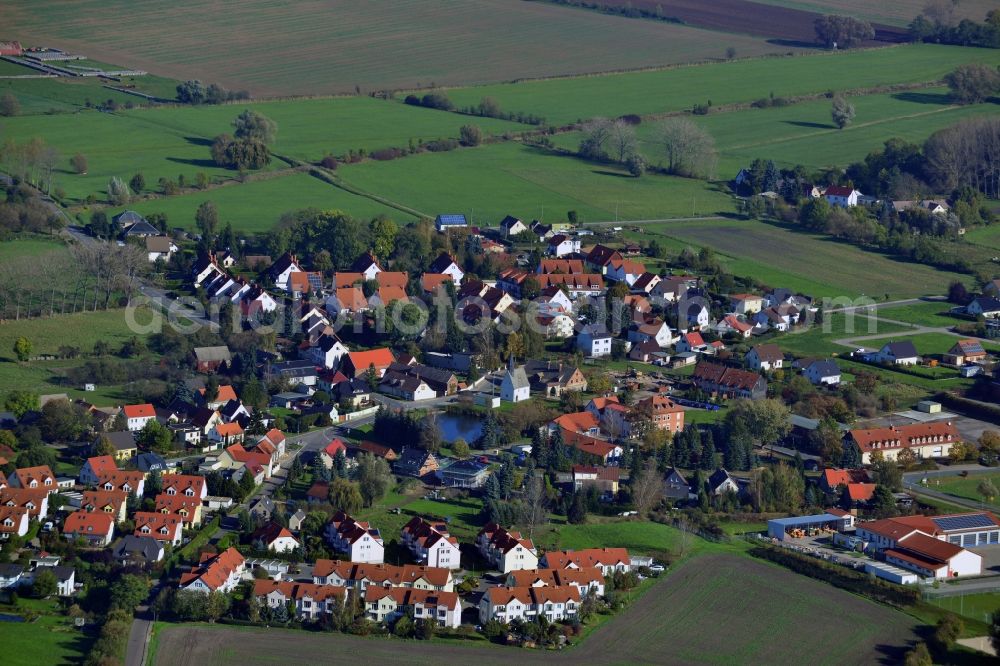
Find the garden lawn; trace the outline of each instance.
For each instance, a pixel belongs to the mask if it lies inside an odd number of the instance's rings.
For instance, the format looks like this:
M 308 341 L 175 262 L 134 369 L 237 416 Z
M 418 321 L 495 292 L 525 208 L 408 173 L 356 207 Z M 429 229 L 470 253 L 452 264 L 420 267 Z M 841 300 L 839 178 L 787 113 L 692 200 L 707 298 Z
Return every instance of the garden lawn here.
M 967 277 L 912 262 L 900 261 L 876 252 L 870 252 L 823 235 L 798 230 L 793 227 L 750 220 L 708 220 L 643 224 L 646 235 L 658 234 L 670 237 L 695 249 L 706 246 L 716 250 L 723 265 L 734 275 L 749 276 L 772 287 L 784 287 L 817 297 L 855 297 L 862 295 L 882 299 L 887 295 L 892 299 L 941 293 L 952 280 L 960 280 Z
M 483 97 L 495 97 L 503 110 L 525 112 L 545 117 L 549 123 L 560 125 L 598 116 L 615 117 L 625 114 L 647 115 L 686 110 L 710 100 L 716 106 L 735 103 L 747 103 L 769 96 L 786 97 L 906 83 L 937 81 L 958 65 L 973 62 L 1000 65 L 1000 51 L 936 45 L 915 44 L 868 50 L 858 50 L 775 59 L 751 59 L 650 71 L 481 86 L 450 90 L 449 95 L 458 106 L 476 105 Z
M 0 636 L 4 649 L 4 666 L 38 666 L 43 664 L 60 666 L 82 663 L 94 640 L 79 629 L 74 628 L 71 619 L 57 614 L 53 602 L 47 602 L 40 612 L 45 613 L 33 622 L 3 622 L 0 626 Z M 0 612 L 14 614 L 15 610 L 6 606 L 2 606 Z
M 133 110 L 126 115 L 138 122 L 160 127 L 169 133 L 210 138 L 222 133 L 231 133 L 233 119 L 245 109 L 251 109 L 272 119 L 277 125 L 276 139 L 271 148 L 274 153 L 303 160 L 318 161 L 327 153 L 340 157 L 351 151 L 363 150 L 369 153 L 376 149 L 392 147 L 405 148 L 423 141 L 444 138 L 459 138 L 459 127 L 468 124 L 479 126 L 487 136 L 527 130 L 533 127 L 503 120 L 467 116 L 368 97 L 340 97 L 336 98 L 302 99 L 192 107 L 167 107 Z
M 193 229 L 195 214 L 200 204 L 206 201 L 215 202 L 219 213 L 220 228 L 230 222 L 237 232 L 258 233 L 273 229 L 282 214 L 310 207 L 326 210 L 339 209 L 359 219 L 368 219 L 383 214 L 403 223 L 415 219 L 410 215 L 367 198 L 353 194 L 305 173 L 300 172 L 238 184 L 232 184 L 178 196 L 149 200 L 113 209 L 115 214 L 127 208 L 144 214 L 159 213 L 167 214 L 169 226 Z
M 567 211 L 576 210 L 581 222 L 659 219 L 714 214 L 733 211 L 733 200 L 729 194 L 704 181 L 652 175 L 634 179 L 618 168 L 592 164 L 579 159 L 556 155 L 517 143 L 505 143 L 443 153 L 428 153 L 390 162 L 369 162 L 339 167 L 337 174 L 348 184 L 418 210 L 431 217 L 440 213 L 466 213 L 474 224 L 494 226 L 509 214 L 525 219 L 537 219 L 544 222 L 565 222 Z

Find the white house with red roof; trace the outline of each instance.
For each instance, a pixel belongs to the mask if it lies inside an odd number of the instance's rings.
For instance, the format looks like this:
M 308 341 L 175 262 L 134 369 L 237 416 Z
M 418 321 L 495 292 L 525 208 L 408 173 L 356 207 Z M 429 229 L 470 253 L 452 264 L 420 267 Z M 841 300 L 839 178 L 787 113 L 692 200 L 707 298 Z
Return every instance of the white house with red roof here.
M 823 195 L 827 202 L 832 206 L 844 207 L 844 208 L 857 206 L 861 193 L 852 187 L 835 185 L 830 185 L 825 191 Z
M 51 493 L 56 492 L 58 486 L 55 476 L 47 465 L 17 468 L 7 481 L 11 487 L 29 489 L 44 489 Z
M 127 405 L 123 407 L 123 411 L 127 420 L 127 429 L 134 432 L 141 430 L 149 422 L 156 419 L 156 414 L 155 409 L 152 404 L 144 403 L 145 404 Z
M 544 554 L 541 559 L 541 568 L 560 569 L 578 569 L 590 567 L 600 567 L 605 576 L 612 575 L 616 572 L 627 572 L 631 570 L 631 559 L 627 549 L 623 548 L 591 548 L 577 551 L 550 551 Z
M 534 569 L 538 567 L 538 558 L 536 549 L 531 539 L 526 538 L 519 532 L 512 532 L 495 523 L 489 523 L 477 534 L 476 545 L 481 555 L 486 559 L 498 570 L 505 574 L 515 570 Z
M 181 575 L 179 588 L 204 593 L 215 592 L 229 593 L 236 589 L 243 577 L 245 569 L 245 558 L 234 548 L 230 547 L 225 551 L 216 555 L 209 553 L 203 553 L 200 562 L 189 571 Z
M 374 586 L 365 589 L 364 601 L 366 616 L 376 622 L 391 622 L 407 614 L 412 614 L 413 619 L 433 622 L 438 626 L 456 629 L 461 625 L 461 601 L 457 593 L 401 588 L 385 588 Z
M 950 420 L 941 422 L 921 423 L 870 429 L 853 429 L 848 432 L 847 439 L 857 445 L 862 454 L 862 464 L 871 464 L 872 453 L 879 451 L 886 460 L 895 460 L 900 452 L 905 449 L 913 450 L 918 459 L 948 457 L 952 447 L 962 439 L 955 425 Z
M 753 328 L 752 324 L 742 320 L 735 314 L 729 314 L 724 317 L 715 325 L 714 329 L 720 336 L 730 334 L 737 335 L 745 339 L 750 337 Z
M 29 510 L 24 508 L 0 504 L 0 539 L 6 539 L 12 536 L 24 536 L 28 533 L 30 519 Z
M 380 564 L 384 562 L 384 543 L 378 529 L 373 527 L 367 522 L 359 522 L 344 512 L 339 510 L 331 519 L 327 525 L 324 534 L 327 541 L 334 549 L 349 556 L 351 562 Z
M 505 624 L 515 620 L 530 621 L 542 615 L 551 622 L 566 620 L 576 617 L 581 601 L 579 588 L 574 585 L 561 586 L 513 587 L 500 586 L 488 588 L 481 598 L 479 609 L 480 622 L 484 624 L 492 619 Z
M 174 514 L 155 512 L 136 512 L 134 516 L 135 529 L 133 535 L 140 537 L 150 537 L 162 542 L 169 543 L 176 547 L 180 545 L 182 541 L 184 520 L 182 516 Z
M 403 527 L 401 533 L 403 545 L 407 546 L 419 563 L 432 567 L 451 569 L 460 569 L 461 553 L 458 540 L 449 534 L 446 523 L 432 523 L 416 515 Z
M 259 547 L 279 553 L 288 553 L 300 548 L 301 544 L 288 529 L 276 523 L 271 522 L 257 530 L 252 537 L 252 542 Z
M 70 514 L 66 519 L 62 530 L 65 537 L 70 540 L 82 539 L 92 546 L 104 548 L 110 544 L 113 538 L 115 517 L 111 514 L 100 511 L 91 512 L 79 510 Z
M 324 447 L 319 453 L 321 459 L 325 467 L 331 469 L 338 454 L 343 454 L 346 458 L 347 452 L 347 447 L 345 443 L 338 438 L 334 438 L 331 442 Z
M 204 500 L 207 496 L 207 486 L 205 478 L 197 475 L 175 474 L 172 474 L 163 476 L 162 483 L 162 493 L 169 495 L 175 495 L 194 498 Z
M 703 338 L 700 332 L 689 332 L 681 335 L 675 346 L 675 350 L 679 353 L 690 352 L 698 353 L 706 351 L 708 347 Z

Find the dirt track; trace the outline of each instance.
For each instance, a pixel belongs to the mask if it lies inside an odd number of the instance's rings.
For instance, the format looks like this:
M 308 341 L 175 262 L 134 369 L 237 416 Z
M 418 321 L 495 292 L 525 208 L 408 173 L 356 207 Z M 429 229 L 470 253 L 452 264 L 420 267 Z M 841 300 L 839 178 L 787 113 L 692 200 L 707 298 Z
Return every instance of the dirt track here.
M 763 562 L 735 555 L 722 554 L 701 556 L 682 565 L 623 614 L 594 632 L 582 645 L 558 654 L 482 645 L 434 644 L 271 629 L 237 629 L 229 627 L 176 626 L 161 632 L 155 666 L 286 664 L 293 660 L 302 663 L 356 663 L 359 654 L 369 664 L 410 664 L 473 663 L 478 665 L 595 664 L 791 663 L 802 660 L 805 645 L 812 664 L 875 663 L 901 663 L 904 646 L 913 639 L 911 617 Z

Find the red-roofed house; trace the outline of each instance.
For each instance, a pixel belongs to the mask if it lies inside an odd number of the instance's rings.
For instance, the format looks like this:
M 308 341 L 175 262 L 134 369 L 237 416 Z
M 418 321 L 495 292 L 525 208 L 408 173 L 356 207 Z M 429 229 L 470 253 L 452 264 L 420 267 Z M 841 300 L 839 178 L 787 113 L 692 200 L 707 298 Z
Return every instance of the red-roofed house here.
M 129 471 L 118 470 L 100 475 L 98 479 L 98 487 L 108 491 L 117 491 L 129 494 L 133 493 L 140 498 L 144 495 L 145 473 L 137 471 Z
M 7 481 L 12 487 L 28 489 L 44 489 L 50 493 L 56 492 L 57 486 L 56 478 L 49 467 L 45 465 L 40 466 L 17 468 Z
M 220 423 L 215 425 L 209 433 L 208 437 L 210 441 L 217 442 L 224 446 L 243 442 L 244 438 L 244 433 L 243 429 L 239 423 L 234 421 L 230 423 Z
M 492 619 L 505 624 L 515 620 L 530 621 L 540 616 L 545 616 L 551 623 L 575 617 L 579 609 L 581 598 L 579 588 L 574 585 L 561 586 L 513 587 L 500 586 L 488 588 L 481 598 L 479 609 L 480 622 L 484 624 Z
M 100 477 L 119 470 L 114 456 L 106 455 L 104 456 L 89 457 L 82 467 L 79 476 L 79 481 L 81 485 L 89 486 L 98 484 Z
M 191 571 L 181 575 L 180 588 L 204 593 L 219 592 L 227 593 L 232 591 L 240 584 L 245 568 L 245 559 L 235 548 L 231 547 L 215 556 L 210 553 L 203 553 L 199 565 L 192 567 Z
M 258 529 L 252 536 L 252 541 L 257 547 L 273 551 L 279 553 L 288 553 L 294 551 L 299 548 L 301 544 L 288 529 L 276 523 L 271 522 Z
M 845 207 L 852 207 L 857 206 L 859 197 L 861 193 L 852 187 L 841 186 L 837 185 L 830 185 L 825 191 L 823 195 L 829 204 L 833 206 Z
M 0 490 L 0 505 L 24 509 L 29 512 L 29 518 L 43 520 L 47 517 L 49 493 L 44 489 L 31 489 L 8 487 Z
M 324 535 L 326 539 L 337 551 L 347 554 L 352 562 L 367 563 L 384 563 L 384 543 L 378 529 L 374 528 L 367 522 L 358 522 L 343 511 L 338 511 L 331 519 L 326 528 Z
M 307 620 L 316 620 L 340 609 L 348 591 L 341 586 L 264 579 L 254 581 L 254 595 L 260 603 L 272 609 L 287 608 L 287 603 L 292 602 L 295 608 L 295 617 Z
M 204 500 L 207 496 L 207 485 L 204 477 L 196 475 L 174 474 L 163 476 L 162 485 L 162 490 L 164 494 L 171 495 L 176 495 Z
M 200 499 L 181 495 L 169 495 L 161 492 L 155 499 L 155 511 L 162 513 L 180 516 L 187 527 L 198 527 L 202 521 L 202 503 Z
M 444 523 L 432 523 L 416 515 L 401 529 L 402 543 L 410 549 L 417 561 L 430 567 L 436 567 L 450 569 L 459 569 L 461 556 L 458 539 L 449 534 L 447 527 Z
M 600 567 L 606 577 L 617 572 L 627 572 L 631 570 L 631 559 L 626 548 L 591 548 L 577 551 L 549 551 L 542 556 L 541 563 L 542 568 L 559 569 L 577 569 L 591 567 Z
M 18 536 L 25 536 L 29 529 L 29 524 L 30 518 L 28 509 L 0 504 L 0 539 L 8 539 L 11 535 Z
M 457 593 L 393 587 L 389 588 L 370 586 L 365 591 L 364 601 L 366 616 L 375 622 L 391 622 L 406 614 L 412 614 L 414 619 L 433 622 L 439 626 L 457 629 L 461 623 L 461 602 Z
M 531 540 L 522 536 L 520 532 L 512 532 L 492 522 L 482 528 L 476 539 L 476 545 L 482 556 L 486 559 L 498 570 L 505 574 L 515 570 L 534 569 L 538 567 L 538 558 L 536 548 Z
M 91 512 L 79 510 L 72 513 L 66 518 L 63 528 L 63 535 L 69 540 L 84 539 L 90 546 L 105 547 L 109 545 L 113 537 L 115 519 L 113 515 L 100 511 Z
M 156 416 L 155 409 L 152 404 L 146 403 L 135 405 L 127 405 L 123 407 L 123 411 L 126 417 L 128 430 L 135 432 L 141 430 L 150 420 L 155 420 Z
M 395 358 L 390 348 L 381 348 L 372 350 L 351 352 L 347 355 L 342 369 L 346 376 L 352 378 L 359 377 L 363 378 L 370 368 L 374 367 L 377 376 L 381 378 L 390 365 L 395 362 Z
M 853 429 L 848 432 L 847 440 L 857 445 L 861 452 L 863 464 L 870 464 L 872 453 L 879 450 L 886 460 L 894 460 L 903 449 L 911 449 L 919 459 L 948 457 L 952 446 L 962 439 L 952 421 L 942 422 L 922 423 L 871 429 Z
M 323 463 L 328 469 L 332 468 L 335 459 L 338 454 L 341 453 L 346 457 L 347 453 L 347 446 L 338 438 L 334 438 L 329 444 L 320 451 L 320 456 Z
M 155 512 L 136 512 L 134 516 L 135 528 L 133 535 L 141 537 L 150 537 L 162 542 L 167 542 L 176 547 L 180 545 L 182 540 L 184 520 L 180 515 Z

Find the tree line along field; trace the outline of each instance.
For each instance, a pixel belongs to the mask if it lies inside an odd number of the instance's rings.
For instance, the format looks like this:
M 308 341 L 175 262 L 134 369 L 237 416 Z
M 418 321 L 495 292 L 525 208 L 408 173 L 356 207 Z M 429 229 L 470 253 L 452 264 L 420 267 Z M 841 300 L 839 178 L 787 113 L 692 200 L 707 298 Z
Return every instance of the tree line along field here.
M 134 210 L 144 215 L 155 213 L 166 214 L 168 226 L 194 229 L 195 214 L 200 204 L 211 200 L 218 208 L 220 224 L 231 223 L 236 230 L 247 233 L 262 233 L 272 230 L 283 213 L 309 208 L 342 210 L 359 219 L 369 219 L 379 215 L 386 215 L 403 224 L 415 220 L 414 216 L 371 199 L 348 192 L 303 172 L 296 173 L 239 184 L 235 183 L 216 188 L 181 195 L 147 200 L 109 209 L 109 214 L 116 214 L 127 209 Z
M 733 275 L 750 276 L 769 285 L 786 287 L 818 297 L 857 296 L 864 294 L 880 300 L 886 293 L 892 298 L 906 298 L 942 292 L 952 280 L 967 280 L 968 276 L 939 270 L 917 263 L 901 261 L 817 234 L 752 220 L 712 220 L 667 222 L 642 225 L 646 235 L 663 234 L 695 249 L 708 246 L 721 254 L 720 261 Z
M 894 0 L 890 2 L 871 2 L 867 0 L 754 0 L 763 4 L 813 11 L 823 14 L 839 14 L 853 16 L 867 21 L 880 22 L 898 26 L 907 26 L 928 4 L 926 0 Z M 957 20 L 966 19 L 982 21 L 990 10 L 996 8 L 996 3 L 992 0 L 962 0 L 955 4 L 954 12 Z
M 237 664 L 279 662 L 292 642 L 303 661 L 328 660 L 330 654 L 364 653 L 372 662 L 391 664 L 431 664 L 472 662 L 483 664 L 578 664 L 582 658 L 587 664 L 714 663 L 797 663 L 808 650 L 810 661 L 817 664 L 872 663 L 881 660 L 900 663 L 908 643 L 916 639 L 912 617 L 769 564 L 721 551 L 691 558 L 676 567 L 625 610 L 593 631 L 580 645 L 558 652 L 439 642 L 409 642 L 403 651 L 396 641 L 359 638 L 341 634 L 192 625 L 167 626 L 159 632 L 155 666 L 177 666 L 190 663 Z
M 529 113 L 545 117 L 549 123 L 560 125 L 598 116 L 615 117 L 626 114 L 648 115 L 687 110 L 710 99 L 714 105 L 750 102 L 768 96 L 786 97 L 909 83 L 937 81 L 960 64 L 978 62 L 1000 65 L 1000 54 L 997 50 L 922 44 L 910 44 L 885 48 L 816 54 L 795 57 L 751 59 L 648 71 L 467 87 L 448 90 L 448 96 L 460 107 L 475 105 L 484 97 L 494 97 L 504 110 Z
M 474 224 L 497 225 L 507 214 L 550 222 L 565 220 L 567 211 L 576 210 L 582 222 L 609 221 L 616 219 L 638 220 L 714 214 L 733 211 L 733 201 L 728 193 L 705 181 L 655 175 L 634 179 L 622 169 L 558 155 L 518 143 L 503 143 L 445 153 L 426 153 L 391 162 L 370 162 L 341 166 L 336 173 L 346 182 L 432 216 L 442 212 L 462 212 L 472 216 Z
M 129 0 L 15 0 L 5 5 L 6 31 L 23 42 L 53 44 L 103 60 L 122 63 L 182 79 L 198 78 L 261 95 L 322 94 L 354 91 L 357 84 L 369 90 L 480 83 L 517 78 L 589 73 L 721 58 L 730 45 L 745 57 L 800 49 L 771 43 L 761 38 L 705 30 L 663 22 L 635 20 L 570 9 L 550 4 L 499 0 L 413 0 L 409 2 L 334 0 L 300 0 L 290 12 L 286 3 L 269 0 L 228 1 L 220 3 L 143 3 L 140 10 Z

